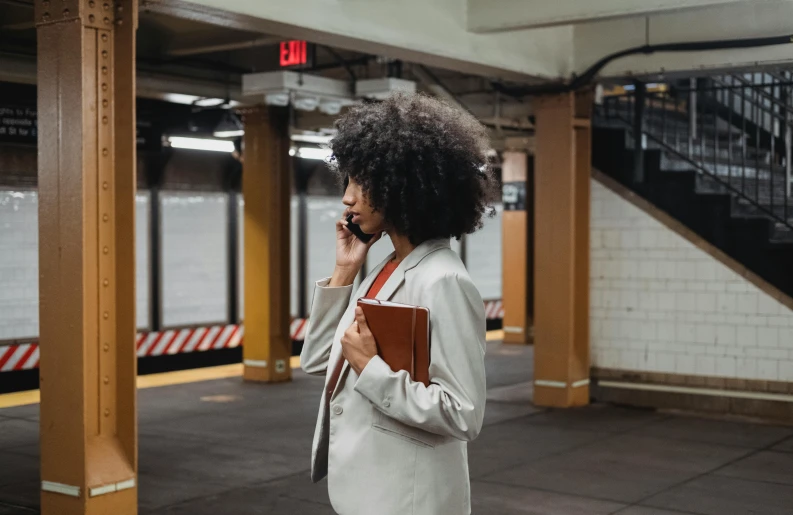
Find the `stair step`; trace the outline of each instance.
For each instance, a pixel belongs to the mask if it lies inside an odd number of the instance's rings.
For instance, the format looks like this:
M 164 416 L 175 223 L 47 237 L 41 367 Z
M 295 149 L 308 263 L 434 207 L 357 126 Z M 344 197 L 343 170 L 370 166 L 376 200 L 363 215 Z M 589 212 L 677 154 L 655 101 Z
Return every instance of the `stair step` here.
M 771 239 L 771 243 L 786 243 L 793 244 L 793 228 L 782 224 L 777 223 L 774 228 Z M 793 223 L 793 220 L 790 221 Z

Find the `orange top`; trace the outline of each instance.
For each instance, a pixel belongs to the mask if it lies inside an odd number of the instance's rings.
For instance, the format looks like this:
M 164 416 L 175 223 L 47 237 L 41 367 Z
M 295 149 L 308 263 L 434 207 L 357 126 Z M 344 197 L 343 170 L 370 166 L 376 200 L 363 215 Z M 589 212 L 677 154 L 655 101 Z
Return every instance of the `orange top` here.
M 365 297 L 371 299 L 375 298 L 397 267 L 399 263 L 394 261 L 389 261 L 379 273 Z

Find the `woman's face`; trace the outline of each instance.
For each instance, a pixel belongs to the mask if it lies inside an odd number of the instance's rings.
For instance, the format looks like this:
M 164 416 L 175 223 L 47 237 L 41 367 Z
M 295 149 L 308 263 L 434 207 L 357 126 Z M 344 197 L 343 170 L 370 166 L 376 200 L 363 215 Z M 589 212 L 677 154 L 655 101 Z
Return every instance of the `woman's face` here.
M 373 234 L 386 230 L 384 219 L 381 213 L 374 211 L 367 200 L 364 196 L 360 186 L 354 180 L 350 178 L 344 195 L 342 201 L 347 207 L 345 215 L 350 214 L 354 214 L 353 223 L 358 224 L 364 233 Z

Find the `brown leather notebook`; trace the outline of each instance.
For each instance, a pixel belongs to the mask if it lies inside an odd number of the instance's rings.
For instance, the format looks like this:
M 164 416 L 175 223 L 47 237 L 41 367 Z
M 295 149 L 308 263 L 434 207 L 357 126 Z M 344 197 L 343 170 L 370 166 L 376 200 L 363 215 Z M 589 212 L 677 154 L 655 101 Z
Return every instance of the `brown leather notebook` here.
M 425 307 L 394 303 L 393 302 L 361 298 L 357 303 L 363 310 L 369 326 L 376 341 L 380 357 L 390 366 L 393 371 L 406 370 L 414 381 L 429 385 L 430 343 L 430 327 L 429 310 Z

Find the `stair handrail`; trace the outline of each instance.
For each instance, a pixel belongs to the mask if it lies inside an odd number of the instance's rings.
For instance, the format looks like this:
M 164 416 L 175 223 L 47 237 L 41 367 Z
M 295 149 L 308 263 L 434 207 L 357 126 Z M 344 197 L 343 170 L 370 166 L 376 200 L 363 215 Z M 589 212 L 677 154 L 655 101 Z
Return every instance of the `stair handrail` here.
M 786 163 L 786 188 L 784 194 L 783 216 L 781 216 L 774 211 L 774 195 L 773 184 L 774 164 L 770 163 L 768 169 L 770 180 L 770 209 L 759 201 L 759 181 L 760 171 L 759 162 L 755 163 L 756 194 L 758 198 L 754 198 L 745 191 L 745 183 L 746 161 L 742 166 L 742 172 L 744 188 L 738 188 L 729 181 L 733 179 L 730 149 L 728 153 L 729 163 L 727 182 L 718 173 L 718 146 L 714 147 L 714 171 L 709 170 L 706 165 L 704 149 L 704 138 L 700 139 L 702 151 L 700 158 L 703 162 L 698 162 L 690 150 L 687 155 L 678 148 L 668 143 L 663 134 L 660 139 L 651 131 L 648 125 L 642 123 L 637 126 L 642 127 L 641 134 L 649 140 L 653 141 L 666 151 L 692 166 L 694 170 L 705 175 L 745 202 L 751 205 L 761 213 L 775 222 L 793 230 L 793 221 L 788 215 L 789 208 L 793 216 L 793 209 L 790 205 L 790 159 Z M 624 125 L 626 130 L 633 135 L 634 145 L 641 147 L 642 138 L 636 138 L 636 126 L 635 113 L 643 113 L 643 109 L 636 110 L 636 96 L 634 92 L 628 92 L 624 94 L 612 96 L 605 99 L 602 108 L 597 110 L 603 113 L 606 119 L 615 119 Z M 635 108 L 628 110 L 635 115 L 631 117 L 624 116 L 619 109 L 609 110 L 609 103 L 626 102 L 628 107 Z M 669 98 L 663 93 L 647 94 L 640 96 L 649 100 L 661 96 L 662 111 L 666 113 L 665 104 L 670 101 L 674 104 L 676 99 Z M 714 141 L 717 145 L 718 134 L 714 134 Z M 664 119 L 661 126 L 666 127 L 666 120 Z M 616 117 L 608 116 L 613 111 Z M 654 104 L 647 102 L 650 107 Z

